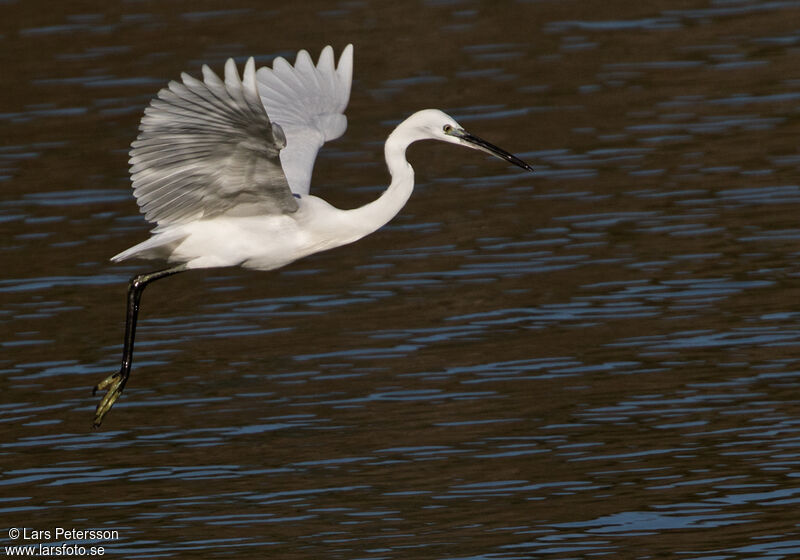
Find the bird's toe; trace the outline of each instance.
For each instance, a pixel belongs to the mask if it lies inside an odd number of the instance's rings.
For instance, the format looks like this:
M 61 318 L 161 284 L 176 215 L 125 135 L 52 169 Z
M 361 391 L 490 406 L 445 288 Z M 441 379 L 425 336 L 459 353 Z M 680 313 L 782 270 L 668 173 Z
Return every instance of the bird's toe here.
M 107 389 L 105 394 L 98 405 L 96 409 L 93 427 L 96 428 L 100 426 L 105 416 L 122 393 L 124 386 L 124 378 L 119 372 L 109 376 L 95 386 L 93 390 L 94 395 L 97 391 Z

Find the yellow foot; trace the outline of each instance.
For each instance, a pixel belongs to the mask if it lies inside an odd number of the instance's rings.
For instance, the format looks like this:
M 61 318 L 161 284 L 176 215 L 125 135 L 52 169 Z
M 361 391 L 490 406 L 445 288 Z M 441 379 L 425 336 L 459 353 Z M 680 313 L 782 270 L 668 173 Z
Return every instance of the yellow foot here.
M 120 371 L 109 376 L 94 387 L 93 392 L 93 396 L 99 390 L 107 389 L 107 391 L 98 405 L 95 414 L 95 418 L 92 426 L 96 428 L 100 426 L 105 416 L 122 393 L 125 384 L 125 380 Z

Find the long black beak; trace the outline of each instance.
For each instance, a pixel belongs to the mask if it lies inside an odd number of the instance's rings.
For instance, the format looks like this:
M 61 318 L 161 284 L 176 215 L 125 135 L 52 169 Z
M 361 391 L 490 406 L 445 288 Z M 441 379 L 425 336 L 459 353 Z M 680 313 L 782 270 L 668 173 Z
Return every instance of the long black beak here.
M 453 129 L 450 134 L 459 138 L 468 146 L 488 153 L 522 168 L 532 172 L 534 168 L 514 155 L 478 137 L 471 134 L 462 129 Z

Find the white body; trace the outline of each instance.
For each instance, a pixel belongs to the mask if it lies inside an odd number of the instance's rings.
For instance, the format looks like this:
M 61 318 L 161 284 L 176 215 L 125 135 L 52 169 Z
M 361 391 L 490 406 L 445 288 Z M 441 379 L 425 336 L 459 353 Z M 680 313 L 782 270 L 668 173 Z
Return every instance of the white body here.
M 260 270 L 270 270 L 279 268 L 308 255 L 357 241 L 382 225 L 366 220 L 356 211 L 341 211 L 314 195 L 305 195 L 298 200 L 299 209 L 291 214 L 244 217 L 220 217 L 209 220 L 201 220 L 168 228 L 157 233 L 148 240 L 114 257 L 115 262 L 131 257 L 160 258 L 176 263 L 185 263 L 188 268 L 204 268 L 236 266 Z
M 360 234 L 334 209 L 323 200 L 308 194 L 298 201 L 299 209 L 293 214 L 247 217 L 224 217 L 206 221 L 197 221 L 175 229 L 175 233 L 186 236 L 172 251 L 168 259 L 175 262 L 185 262 L 188 268 L 200 268 L 238 266 L 261 270 L 269 270 L 281 267 L 305 256 L 357 240 L 366 233 Z M 344 234 L 348 230 L 352 230 L 351 234 Z M 165 237 L 172 232 L 164 232 Z

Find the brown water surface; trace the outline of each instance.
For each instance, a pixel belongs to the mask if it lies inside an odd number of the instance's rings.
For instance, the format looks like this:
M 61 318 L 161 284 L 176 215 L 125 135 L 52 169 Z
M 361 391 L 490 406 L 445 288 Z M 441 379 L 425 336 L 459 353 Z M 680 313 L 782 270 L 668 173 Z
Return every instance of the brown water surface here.
M 800 7 L 795 1 L 424 1 L 420 2 L 108 1 L 0 0 L 0 240 L 0 538 L 3 546 L 54 543 L 103 547 L 110 558 L 704 558 L 800 558 L 800 399 L 800 219 L 800 152 Z M 380 146 L 393 125 L 416 109 L 435 106 L 452 114 L 467 128 L 533 163 L 534 175 L 479 154 L 431 143 L 410 148 L 418 188 L 406 208 L 389 226 L 357 244 L 311 257 L 275 273 L 217 270 L 185 273 L 152 286 L 145 295 L 132 381 L 100 431 L 89 429 L 97 400 L 90 387 L 118 367 L 127 279 L 153 263 L 109 264 L 108 257 L 146 238 L 149 230 L 130 193 L 126 154 L 145 104 L 170 78 L 252 54 L 259 63 L 332 44 L 337 51 L 354 42 L 356 64 L 347 135 L 319 154 L 313 191 L 341 207 L 355 207 L 377 196 L 387 182 Z M 57 528 L 118 530 L 116 539 L 9 538 L 10 528 L 44 531 Z

